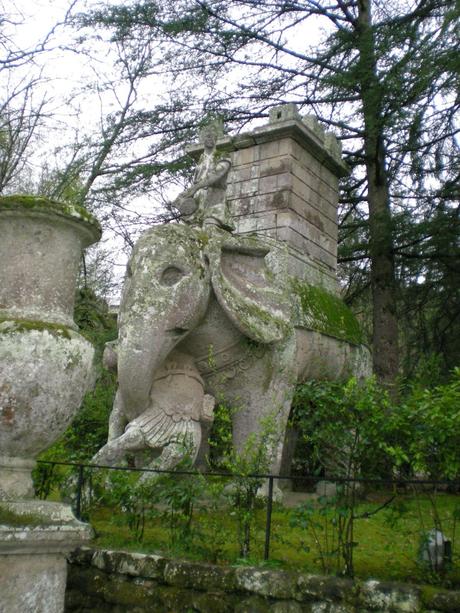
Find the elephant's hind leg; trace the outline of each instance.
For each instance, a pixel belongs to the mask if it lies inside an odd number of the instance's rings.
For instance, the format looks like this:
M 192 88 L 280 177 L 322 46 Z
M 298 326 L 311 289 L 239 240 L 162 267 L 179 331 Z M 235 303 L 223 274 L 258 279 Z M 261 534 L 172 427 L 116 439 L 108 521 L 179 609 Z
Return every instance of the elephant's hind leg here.
M 263 355 L 255 357 L 253 361 L 243 364 L 238 375 L 227 383 L 225 393 L 229 393 L 230 402 L 235 401 L 236 409 L 232 418 L 233 426 L 233 441 L 236 449 L 243 454 L 249 453 L 248 444 L 259 446 L 265 453 L 256 455 L 260 458 L 259 466 L 254 466 L 254 472 L 279 474 L 284 438 L 295 386 L 295 339 L 291 336 L 278 345 L 267 347 Z

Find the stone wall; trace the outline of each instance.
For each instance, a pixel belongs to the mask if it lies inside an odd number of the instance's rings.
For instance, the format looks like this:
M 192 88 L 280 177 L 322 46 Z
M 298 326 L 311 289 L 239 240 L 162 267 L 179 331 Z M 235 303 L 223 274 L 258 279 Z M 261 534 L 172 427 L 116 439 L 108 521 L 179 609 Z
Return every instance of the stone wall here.
M 244 567 L 222 567 L 200 563 L 172 560 L 157 555 L 95 550 L 83 547 L 70 556 L 66 601 L 66 613 L 140 613 L 144 612 L 161 613 L 365 613 L 375 612 L 408 613 L 452 613 L 460 611 L 460 592 L 449 592 L 434 588 L 424 589 L 420 587 L 371 580 L 360 582 L 340 578 L 309 575 L 300 573 Z

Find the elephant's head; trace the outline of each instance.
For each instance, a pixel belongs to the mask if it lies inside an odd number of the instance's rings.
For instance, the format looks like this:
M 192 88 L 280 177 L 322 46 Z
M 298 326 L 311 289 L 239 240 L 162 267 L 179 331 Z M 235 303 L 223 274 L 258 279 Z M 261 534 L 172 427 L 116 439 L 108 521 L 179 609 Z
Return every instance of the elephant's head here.
M 204 231 L 182 225 L 171 224 L 153 228 L 142 235 L 135 247 L 127 269 L 119 318 L 118 370 L 120 391 L 125 410 L 131 414 L 140 414 L 147 406 L 154 375 L 174 348 L 205 316 L 212 288 L 222 308 L 230 320 L 243 334 L 260 343 L 270 343 L 280 341 L 288 334 L 290 326 L 290 299 L 284 288 L 281 247 L 275 248 L 272 242 L 256 238 L 230 237 L 227 232 L 214 227 Z
M 195 233 L 185 226 L 172 224 L 153 228 L 142 235 L 135 247 L 127 267 L 119 318 L 119 335 L 118 360 L 119 386 L 124 405 L 131 412 L 141 413 L 149 402 L 149 394 L 154 374 L 171 351 L 204 316 L 210 296 L 210 275 L 200 241 Z

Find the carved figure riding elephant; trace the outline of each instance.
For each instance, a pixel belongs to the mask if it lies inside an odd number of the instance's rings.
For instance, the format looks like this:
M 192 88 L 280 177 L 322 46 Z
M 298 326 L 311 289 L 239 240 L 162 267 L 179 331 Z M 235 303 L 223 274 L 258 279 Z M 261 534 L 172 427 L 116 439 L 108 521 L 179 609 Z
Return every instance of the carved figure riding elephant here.
M 201 441 L 201 422 L 211 418 L 215 398 L 239 407 L 233 417 L 233 438 L 236 448 L 242 449 L 249 434 L 260 434 L 262 421 L 268 417 L 276 423 L 276 436 L 271 437 L 271 469 L 275 474 L 279 470 L 286 426 L 297 381 L 315 378 L 339 378 L 349 374 L 368 375 L 369 353 L 362 343 L 358 323 L 338 296 L 289 276 L 286 271 L 287 253 L 284 245 L 273 239 L 250 236 L 236 236 L 216 225 L 206 225 L 202 228 L 177 223 L 152 228 L 143 234 L 135 246 L 128 265 L 119 316 L 118 361 L 118 391 L 110 419 L 109 442 L 93 459 L 101 464 L 118 462 L 128 452 L 153 451 L 146 465 L 168 469 L 179 462 L 185 444 L 195 458 Z M 162 454 L 154 460 L 154 452 Z

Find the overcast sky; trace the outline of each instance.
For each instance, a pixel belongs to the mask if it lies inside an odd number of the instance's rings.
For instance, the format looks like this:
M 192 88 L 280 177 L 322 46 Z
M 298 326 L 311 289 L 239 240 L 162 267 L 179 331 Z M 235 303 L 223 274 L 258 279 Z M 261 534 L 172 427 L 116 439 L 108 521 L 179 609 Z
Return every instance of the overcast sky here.
M 117 108 L 116 98 L 112 89 L 98 95 L 86 85 L 91 83 L 96 86 L 103 83 L 104 75 L 114 70 L 114 58 L 107 45 L 101 44 L 99 48 L 95 48 L 96 42 L 91 42 L 91 59 L 81 52 L 81 46 L 75 43 L 77 33 L 70 28 L 61 25 L 69 11 L 73 14 L 85 11 L 96 5 L 113 4 L 113 1 L 77 0 L 0 0 L 0 10 L 11 17 L 12 21 L 7 32 L 19 49 L 33 49 L 55 28 L 47 43 L 48 52 L 38 55 L 34 65 L 11 71 L 12 82 L 21 78 L 28 70 L 45 77 L 40 92 L 48 101 L 49 118 L 46 133 L 42 135 L 41 157 L 37 156 L 31 165 L 32 172 L 39 174 L 44 161 L 53 165 L 54 149 L 61 144 L 73 142 L 78 132 L 83 135 L 98 125 L 102 117 Z M 155 103 L 155 96 L 161 96 L 165 85 L 157 80 L 153 83 L 149 81 L 138 91 L 140 104 L 147 108 Z M 130 204 L 133 209 L 140 213 L 153 210 L 155 203 L 143 198 Z M 107 246 L 115 253 L 120 252 L 119 242 L 106 233 Z M 319 30 L 312 25 L 310 44 L 320 35 Z M 125 257 L 120 253 L 117 268 L 124 268 Z M 304 34 L 300 40 L 305 44 Z

